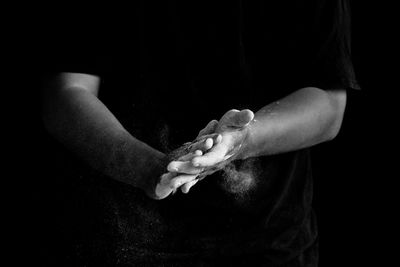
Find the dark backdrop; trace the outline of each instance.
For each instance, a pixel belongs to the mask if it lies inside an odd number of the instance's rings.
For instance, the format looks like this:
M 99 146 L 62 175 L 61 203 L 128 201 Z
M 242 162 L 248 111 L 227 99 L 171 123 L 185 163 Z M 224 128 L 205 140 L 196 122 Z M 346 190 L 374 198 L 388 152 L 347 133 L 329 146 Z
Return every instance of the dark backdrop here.
M 393 213 L 393 193 L 390 188 L 394 177 L 393 159 L 397 157 L 393 132 L 395 127 L 396 108 L 391 101 L 395 96 L 396 62 L 395 57 L 396 47 L 393 42 L 396 32 L 394 28 L 394 17 L 388 5 L 379 5 L 371 1 L 352 1 L 352 55 L 357 77 L 362 88 L 361 92 L 349 92 L 345 118 L 339 136 L 333 141 L 314 148 L 314 164 L 316 189 L 315 206 L 319 218 L 321 266 L 389 266 L 393 251 L 397 246 L 389 241 L 394 233 L 392 223 L 389 218 Z M 333 167 L 332 162 L 336 163 Z
M 388 180 L 392 178 L 388 168 L 390 155 L 381 151 L 391 132 L 386 99 L 391 97 L 391 84 L 387 77 L 394 73 L 389 64 L 394 50 L 390 46 L 387 38 L 395 34 L 389 29 L 391 24 L 386 15 L 391 8 L 361 1 L 352 3 L 353 23 L 353 59 L 357 77 L 362 88 L 361 92 L 349 92 L 347 109 L 341 132 L 335 140 L 315 147 L 312 152 L 315 172 L 315 195 L 314 206 L 318 214 L 320 237 L 320 266 L 361 266 L 370 262 L 374 266 L 385 266 L 388 244 L 381 238 L 386 228 L 390 228 L 386 221 L 386 215 L 389 211 Z M 10 89 L 17 94 L 9 100 L 3 98 L 9 113 L 15 116 L 10 127 L 4 127 L 15 137 L 16 141 L 4 142 L 12 145 L 10 172 L 4 172 L 6 181 L 11 181 L 5 204 L 9 207 L 7 217 L 11 228 L 6 228 L 11 236 L 9 244 L 13 262 L 23 261 L 33 266 L 45 264 L 47 255 L 43 248 L 52 233 L 47 226 L 51 224 L 51 216 L 47 215 L 55 210 L 45 210 L 42 203 L 53 201 L 43 192 L 51 190 L 51 185 L 43 184 L 43 177 L 48 175 L 46 169 L 51 168 L 45 160 L 43 153 L 47 148 L 46 136 L 40 120 L 38 67 L 41 63 L 36 51 L 40 46 L 40 17 L 47 12 L 41 7 L 30 8 L 25 6 L 24 12 L 20 12 L 20 7 L 15 8 L 17 14 L 9 21 L 22 23 L 9 31 L 10 48 L 6 52 L 10 57 Z

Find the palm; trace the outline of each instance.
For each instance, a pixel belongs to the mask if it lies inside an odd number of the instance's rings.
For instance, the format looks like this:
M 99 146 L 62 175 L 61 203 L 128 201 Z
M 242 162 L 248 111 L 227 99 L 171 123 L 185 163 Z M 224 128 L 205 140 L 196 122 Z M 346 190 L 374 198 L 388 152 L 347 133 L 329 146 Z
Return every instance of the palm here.
M 217 171 L 222 169 L 230 162 L 236 158 L 240 149 L 248 134 L 248 126 L 254 117 L 254 113 L 249 110 L 229 110 L 219 121 L 213 120 L 201 131 L 195 141 L 186 144 L 171 153 L 170 157 L 174 160 L 167 165 L 168 173 L 164 174 L 157 185 L 156 194 L 159 198 L 164 198 L 180 186 L 183 192 L 187 193 L 192 186 L 205 177 Z
M 254 117 L 254 113 L 249 110 L 244 110 L 240 111 L 236 110 L 231 110 L 224 114 L 224 115 L 219 122 L 215 130 L 215 133 L 219 133 L 222 137 L 221 142 L 214 146 L 210 151 L 205 154 L 201 156 L 195 157 L 192 161 L 194 166 L 210 167 L 214 166 L 230 159 L 234 159 L 241 147 L 246 138 L 248 131 L 248 124 L 252 121 Z

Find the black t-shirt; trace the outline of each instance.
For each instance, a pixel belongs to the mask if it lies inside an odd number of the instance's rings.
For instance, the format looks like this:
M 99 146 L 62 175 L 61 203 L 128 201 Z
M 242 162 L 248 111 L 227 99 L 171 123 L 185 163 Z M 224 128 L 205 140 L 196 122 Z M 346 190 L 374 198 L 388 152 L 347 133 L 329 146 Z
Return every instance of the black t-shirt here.
M 52 33 L 47 44 L 50 72 L 76 72 L 93 74 L 101 77 L 100 93 L 99 97 L 132 135 L 159 150 L 166 153 L 193 139 L 210 120 L 219 118 L 230 109 L 248 108 L 254 111 L 300 88 L 314 86 L 322 89 L 359 88 L 355 79 L 350 57 L 348 4 L 344 1 L 309 1 L 291 0 L 287 1 L 230 1 L 224 4 L 217 1 L 166 1 L 159 3 L 136 1 L 133 7 L 123 6 L 111 6 L 84 12 L 75 12 L 77 23 L 58 18 L 60 30 Z M 185 265 L 192 263 L 254 264 L 259 263 L 281 266 L 315 266 L 317 259 L 317 230 L 312 208 L 312 177 L 309 149 L 272 156 L 236 161 L 234 167 L 245 175 L 238 178 L 219 172 L 201 181 L 187 194 L 177 193 L 161 201 L 150 200 L 139 190 L 93 172 L 79 169 L 66 179 L 72 184 L 65 216 L 72 226 L 62 230 L 68 232 L 69 256 L 83 262 L 103 262 L 151 266 L 165 264 Z

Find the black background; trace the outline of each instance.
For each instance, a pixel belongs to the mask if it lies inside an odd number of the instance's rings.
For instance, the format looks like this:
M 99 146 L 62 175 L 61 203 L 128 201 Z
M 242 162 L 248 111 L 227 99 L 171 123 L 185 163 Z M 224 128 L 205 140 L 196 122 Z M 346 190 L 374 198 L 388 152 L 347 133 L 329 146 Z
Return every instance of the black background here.
M 391 171 L 391 159 L 397 156 L 384 151 L 384 147 L 396 152 L 392 137 L 396 120 L 390 118 L 390 114 L 394 114 L 389 100 L 394 97 L 394 84 L 389 77 L 395 77 L 394 56 L 395 47 L 390 40 L 396 33 L 392 28 L 393 24 L 390 7 L 355 0 L 352 4 L 353 38 L 353 60 L 357 77 L 362 88 L 360 92 L 351 91 L 348 95 L 347 109 L 341 132 L 335 140 L 315 147 L 312 152 L 315 172 L 315 195 L 314 206 L 318 214 L 320 238 L 320 266 L 361 266 L 367 264 L 374 266 L 387 266 L 393 245 L 387 242 L 393 233 L 388 215 L 396 212 L 390 207 L 393 202 L 390 185 L 395 177 Z M 44 226 L 42 218 L 47 218 L 45 210 L 41 209 L 41 203 L 52 200 L 41 198 L 41 180 L 46 172 L 46 163 L 42 154 L 45 149 L 45 134 L 41 124 L 39 98 L 40 82 L 37 75 L 40 58 L 36 54 L 36 49 L 40 46 L 41 16 L 46 14 L 46 7 L 31 7 L 23 6 L 24 12 L 20 11 L 22 7 L 14 7 L 9 11 L 14 15 L 6 21 L 14 27 L 8 27 L 6 43 L 11 45 L 4 50 L 6 57 L 12 59 L 3 64 L 12 72 L 6 77 L 11 83 L 6 85 L 4 96 L 7 91 L 11 91 L 16 96 L 2 98 L 5 108 L 4 119 L 13 115 L 10 123 L 3 121 L 4 132 L 11 133 L 12 139 L 3 138 L 6 146 L 11 145 L 9 171 L 4 171 L 3 175 L 5 192 L 5 219 L 10 225 L 5 231 L 11 237 L 8 243 L 11 259 L 16 264 L 21 261 L 32 266 L 45 265 L 46 255 L 41 248 L 47 243 L 46 238 L 50 235 Z

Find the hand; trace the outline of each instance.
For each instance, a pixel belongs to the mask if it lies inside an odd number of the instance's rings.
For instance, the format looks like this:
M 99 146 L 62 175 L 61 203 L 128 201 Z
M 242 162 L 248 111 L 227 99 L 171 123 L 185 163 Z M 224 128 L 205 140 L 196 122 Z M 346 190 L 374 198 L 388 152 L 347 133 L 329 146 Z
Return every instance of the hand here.
M 194 185 L 197 181 L 197 176 L 202 172 L 204 168 L 197 168 L 192 165 L 191 161 L 195 156 L 200 156 L 205 152 L 221 141 L 221 136 L 217 134 L 208 134 L 211 130 L 214 131 L 215 127 L 211 128 L 209 127 L 213 124 L 209 124 L 209 126 L 204 129 L 195 141 L 184 144 L 184 145 L 171 153 L 164 158 L 175 160 L 172 161 L 179 164 L 169 164 L 167 168 L 168 172 L 161 175 L 159 174 L 155 177 L 159 177 L 157 181 L 151 185 L 145 187 L 151 190 L 146 190 L 147 194 L 154 199 L 162 199 L 174 192 L 180 187 L 181 187 L 182 192 L 187 193 L 190 187 Z M 165 166 L 162 171 L 165 172 Z
M 207 151 L 220 142 L 222 138 L 222 136 L 218 134 L 212 134 L 215 130 L 218 124 L 217 120 L 213 120 L 202 130 L 199 133 L 196 139 L 192 142 L 186 143 L 182 146 L 169 154 L 168 158 L 172 159 L 171 160 L 167 167 L 168 172 L 161 175 L 159 182 L 157 183 L 155 193 L 152 197 L 158 199 L 162 199 L 174 192 L 180 187 L 183 193 L 187 193 L 192 186 L 197 183 L 199 174 L 205 169 L 200 167 L 201 168 L 194 167 L 191 161 L 195 156 L 200 156 Z
M 192 160 L 193 166 L 200 168 L 211 168 L 222 163 L 230 162 L 239 156 L 242 147 L 246 142 L 249 130 L 249 124 L 254 118 L 254 113 L 247 109 L 239 111 L 239 110 L 232 109 L 223 115 L 214 132 L 219 134 L 223 137 L 220 142 L 211 148 L 208 152 L 203 155 L 195 156 Z
M 212 146 L 203 153 L 199 154 L 193 156 L 191 162 L 178 160 L 172 161 L 168 166 L 168 170 L 172 173 L 179 172 L 184 174 L 197 173 L 196 177 L 180 186 L 183 193 L 187 193 L 191 187 L 206 176 L 211 174 L 221 169 L 227 164 L 233 160 L 238 156 L 240 149 L 245 141 L 247 136 L 249 123 L 253 120 L 254 116 L 253 112 L 249 110 L 244 110 L 240 111 L 236 110 L 230 110 L 221 118 L 220 122 L 213 120 L 202 130 L 200 132 L 196 140 L 203 138 L 208 135 L 212 135 L 212 133 L 217 136 Z
M 191 160 L 196 156 L 202 155 L 202 150 L 196 150 L 195 152 L 185 155 L 179 159 L 182 163 L 180 167 L 184 172 L 179 172 L 178 169 L 173 169 L 169 168 L 170 171 L 162 174 L 157 184 L 155 189 L 155 193 L 156 199 L 162 199 L 167 197 L 172 193 L 176 192 L 177 189 L 181 187 L 182 192 L 187 193 L 189 188 L 195 184 L 197 180 L 197 177 L 199 174 L 204 169 L 191 166 Z M 182 188 L 188 188 L 187 191 Z

